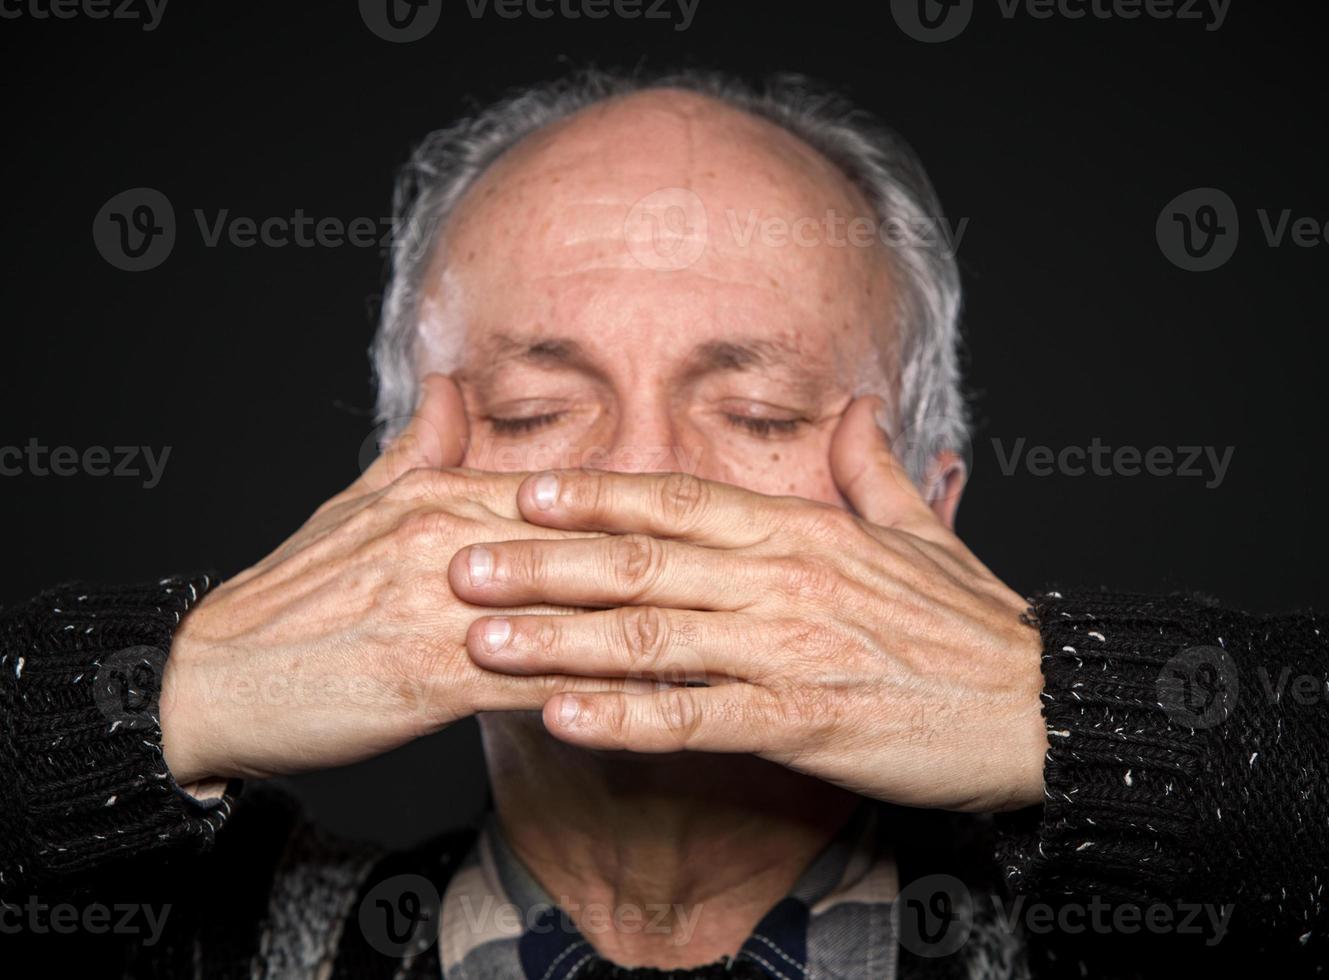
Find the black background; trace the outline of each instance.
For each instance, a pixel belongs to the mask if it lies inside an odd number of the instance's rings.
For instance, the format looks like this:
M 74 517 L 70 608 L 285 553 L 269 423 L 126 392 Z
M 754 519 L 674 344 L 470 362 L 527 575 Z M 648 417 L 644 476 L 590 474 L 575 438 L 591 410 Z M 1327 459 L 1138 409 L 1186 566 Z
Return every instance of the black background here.
M 972 24 L 957 40 L 927 45 L 904 35 L 883 4 L 701 1 L 688 31 L 669 21 L 474 18 L 464 0 L 449 0 L 437 29 L 418 43 L 390 44 L 367 29 L 354 3 L 173 2 L 151 33 L 134 20 L 0 18 L 5 133 L 0 446 L 171 446 L 161 484 L 146 490 L 140 478 L 0 476 L 0 602 L 15 602 L 64 579 L 127 582 L 206 567 L 230 575 L 264 556 L 323 500 L 355 477 L 373 396 L 366 357 L 385 261 L 380 248 L 205 247 L 192 213 L 343 218 L 387 216 L 392 175 L 414 142 L 477 100 L 576 65 L 715 66 L 746 72 L 797 70 L 835 82 L 906 135 L 927 162 L 951 221 L 968 220 L 959 251 L 965 280 L 968 381 L 977 410 L 973 475 L 958 522 L 971 547 L 1016 589 L 1088 585 L 1140 591 L 1197 590 L 1239 607 L 1278 612 L 1322 602 L 1326 460 L 1322 448 L 1326 246 L 1268 245 L 1257 209 L 1326 221 L 1324 36 L 1317 6 L 1234 1 L 1219 31 L 1192 20 L 1003 17 L 995 0 L 977 0 Z M 471 722 L 369 764 L 292 780 L 319 817 L 342 830 L 400 843 L 464 819 L 484 804 L 484 779 Z M 1083 447 L 1096 435 L 1112 446 L 1235 446 L 1226 479 L 1215 489 L 1196 478 L 1003 475 L 992 441 Z M 109 197 L 136 186 L 160 189 L 175 206 L 179 240 L 162 266 L 139 274 L 114 269 L 93 246 L 92 220 Z M 1212 273 L 1183 272 L 1159 251 L 1154 225 L 1167 202 L 1193 187 L 1219 187 L 1236 202 L 1242 229 L 1234 258 Z

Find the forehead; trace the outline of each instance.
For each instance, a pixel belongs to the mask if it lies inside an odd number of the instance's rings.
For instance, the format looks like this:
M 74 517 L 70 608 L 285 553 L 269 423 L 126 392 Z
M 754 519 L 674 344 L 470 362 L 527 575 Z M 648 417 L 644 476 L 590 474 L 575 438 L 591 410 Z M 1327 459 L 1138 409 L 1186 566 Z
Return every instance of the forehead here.
M 532 135 L 507 152 L 473 186 L 448 221 L 426 287 L 425 315 L 464 331 L 466 350 L 478 350 L 496 335 L 592 330 L 601 341 L 691 347 L 732 336 L 761 339 L 814 356 L 858 356 L 893 307 L 890 265 L 885 247 L 874 237 L 868 246 L 850 236 L 849 223 L 876 228 L 869 203 L 832 163 L 792 134 L 770 123 L 693 93 L 662 90 L 607 101 Z

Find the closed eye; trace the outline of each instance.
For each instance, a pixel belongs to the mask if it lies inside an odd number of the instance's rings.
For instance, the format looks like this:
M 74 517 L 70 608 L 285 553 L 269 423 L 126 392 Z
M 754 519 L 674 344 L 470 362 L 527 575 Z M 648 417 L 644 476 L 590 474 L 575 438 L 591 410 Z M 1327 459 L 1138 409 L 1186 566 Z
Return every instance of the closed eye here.
M 780 419 L 741 415 L 726 413 L 725 417 L 731 424 L 745 429 L 757 435 L 764 437 L 769 437 L 792 434 L 797 432 L 803 420 L 799 419 Z
M 495 432 L 502 434 L 521 434 L 530 432 L 553 423 L 566 413 L 559 411 L 519 417 L 503 417 L 489 416 L 488 421 Z

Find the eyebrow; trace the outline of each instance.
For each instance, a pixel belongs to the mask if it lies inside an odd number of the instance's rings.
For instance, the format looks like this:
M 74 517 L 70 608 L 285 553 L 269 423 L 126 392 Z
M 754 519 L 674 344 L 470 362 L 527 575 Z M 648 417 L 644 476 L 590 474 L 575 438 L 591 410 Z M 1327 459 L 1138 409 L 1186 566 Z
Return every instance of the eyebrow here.
M 547 338 L 500 333 L 488 338 L 480 345 L 477 360 L 488 372 L 504 361 L 519 360 L 555 366 L 566 366 L 588 365 L 589 361 L 581 344 L 570 338 Z
M 787 342 L 758 337 L 743 337 L 735 340 L 707 341 L 698 344 L 690 353 L 679 376 L 686 381 L 694 381 L 711 374 L 733 372 L 775 370 L 792 376 L 798 387 L 814 391 L 821 389 L 829 381 L 824 365 L 810 363 L 806 354 Z M 477 352 L 478 379 L 492 379 L 503 364 L 515 361 L 551 368 L 572 369 L 599 376 L 601 372 L 583 344 L 572 338 L 498 333 L 486 339 Z
M 694 376 L 714 372 L 739 371 L 777 366 L 787 366 L 796 362 L 796 352 L 784 344 L 762 339 L 746 339 L 741 341 L 713 341 L 700 344 L 693 351 L 688 360 L 687 375 Z

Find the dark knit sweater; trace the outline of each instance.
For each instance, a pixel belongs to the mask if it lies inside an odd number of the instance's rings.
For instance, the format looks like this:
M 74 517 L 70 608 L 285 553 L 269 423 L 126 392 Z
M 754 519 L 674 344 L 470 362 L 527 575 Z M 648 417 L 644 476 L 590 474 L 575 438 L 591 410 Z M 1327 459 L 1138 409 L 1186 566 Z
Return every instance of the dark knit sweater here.
M 1314 616 L 1261 617 L 1220 609 L 1188 598 L 1048 593 L 1033 604 L 1044 643 L 1045 709 L 1050 741 L 1045 805 L 992 820 L 901 810 L 900 886 L 933 874 L 955 875 L 974 895 L 975 938 L 954 955 L 932 956 L 901 947 L 900 976 L 1178 976 L 1249 962 L 1276 976 L 1313 975 L 1327 956 L 1324 878 L 1329 866 L 1329 645 Z M 163 762 L 155 687 L 177 623 L 210 584 L 202 575 L 132 588 L 62 587 L 0 613 L 0 901 L 0 976 L 23 976 L 19 950 L 36 951 L 46 976 L 53 964 L 80 961 L 106 976 L 316 976 L 321 962 L 334 961 L 331 976 L 440 976 L 436 950 L 393 960 L 375 951 L 355 921 L 362 897 L 393 874 L 422 874 L 441 892 L 472 836 L 460 830 L 399 854 L 338 842 L 307 823 L 289 799 L 255 786 L 209 806 L 179 791 Z M 982 924 L 1014 905 L 1002 885 L 1024 902 L 1174 909 L 1233 905 L 1230 929 L 1216 946 L 1176 929 L 1141 929 L 1138 915 L 1106 931 L 1039 927 L 1031 915 L 1006 930 L 1018 933 L 1028 968 L 996 970 L 984 950 Z M 662 976 L 596 963 L 581 976 Z M 745 975 L 722 965 L 677 976 Z

